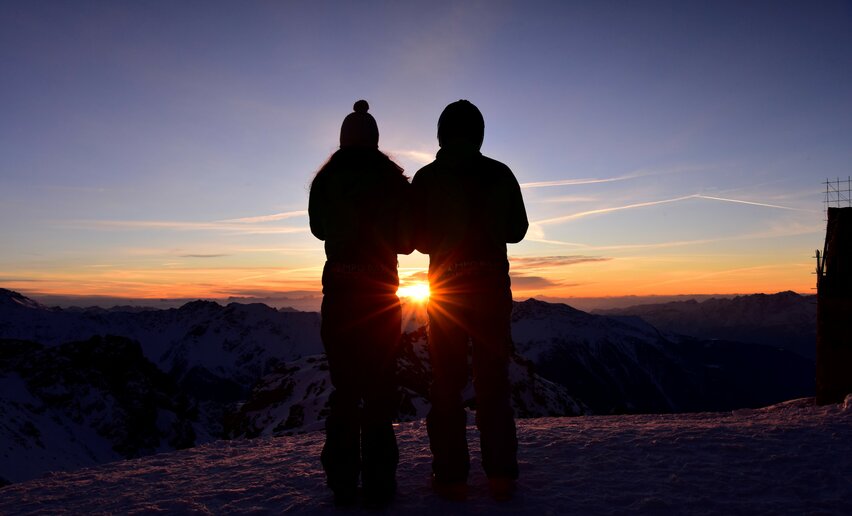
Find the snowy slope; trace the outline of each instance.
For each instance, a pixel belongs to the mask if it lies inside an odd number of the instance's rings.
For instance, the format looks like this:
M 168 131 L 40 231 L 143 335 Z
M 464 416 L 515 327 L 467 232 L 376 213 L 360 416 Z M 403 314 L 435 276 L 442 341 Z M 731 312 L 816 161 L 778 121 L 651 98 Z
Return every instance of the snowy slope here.
M 0 340 L 0 436 L 2 440 L 0 451 L 0 477 L 8 481 L 26 480 L 50 470 L 75 468 L 195 445 L 196 436 L 192 426 L 186 398 L 180 394 L 174 381 L 143 357 L 138 344 L 119 337 L 95 338 L 89 340 L 45 348 L 39 344 L 22 341 Z
M 144 355 L 177 384 L 182 394 L 188 397 L 197 415 L 193 417 L 195 444 L 223 436 L 223 421 L 232 411 L 235 404 L 246 399 L 253 385 L 263 376 L 281 365 L 322 351 L 319 329 L 319 314 L 277 310 L 261 304 L 230 304 L 226 306 L 204 301 L 189 302 L 177 309 L 157 310 L 115 310 L 89 309 L 81 310 L 48 308 L 12 291 L 0 289 L 0 339 L 19 339 L 37 342 L 48 347 L 58 347 L 72 341 L 82 341 L 95 337 L 115 335 L 138 342 Z M 72 434 L 68 447 L 74 450 L 91 446 L 85 440 L 77 441 Z M 75 461 L 57 459 L 56 464 L 92 464 L 84 458 Z M 101 462 L 110 455 L 95 453 L 85 455 Z M 21 413 L 20 418 L 36 421 L 38 417 Z M 0 436 L 7 439 L 10 432 L 0 426 Z M 10 463 L 4 458 L 0 464 L 0 472 Z M 37 441 L 25 445 L 36 452 Z M 32 463 L 31 457 L 19 457 L 23 462 Z
M 255 385 L 249 398 L 231 418 L 227 430 L 229 437 L 251 437 L 289 434 L 322 429 L 328 412 L 327 402 L 332 390 L 327 361 L 324 355 L 317 355 L 290 362 L 264 377 Z M 515 354 L 509 368 L 512 391 L 512 405 L 518 418 L 577 415 L 584 414 L 588 410 L 568 394 L 565 388 L 536 375 L 529 362 Z M 398 377 L 401 383 L 398 416 L 403 422 L 425 418 L 429 410 L 428 391 L 431 376 L 424 327 L 403 336 L 403 349 L 398 364 Z M 464 394 L 467 406 L 475 408 L 475 395 L 470 382 Z M 468 418 L 473 423 L 473 414 Z
M 717 410 L 768 405 L 784 400 L 813 394 L 813 362 L 790 351 L 756 344 L 705 340 L 664 334 L 637 317 L 611 317 L 586 313 L 562 304 L 554 304 L 531 299 L 516 304 L 512 316 L 512 333 L 516 348 L 520 354 L 534 363 L 538 374 L 566 388 L 571 395 L 588 406 L 595 413 L 636 413 Z
M 842 405 L 815 407 L 810 400 L 797 400 L 763 409 L 675 415 L 595 416 L 519 420 L 521 478 L 515 499 L 500 504 L 489 498 L 478 458 L 478 444 L 474 428 L 468 429 L 474 458 L 468 499 L 464 502 L 449 502 L 436 498 L 428 486 L 430 459 L 425 427 L 421 421 L 400 424 L 396 431 L 400 443 L 399 492 L 387 514 L 596 514 L 671 514 L 716 515 L 789 514 L 849 515 L 852 509 L 852 396 Z M 135 513 L 244 514 L 248 513 L 341 514 L 332 505 L 318 459 L 323 437 L 319 432 L 286 437 L 214 442 L 195 448 L 65 473 L 59 473 L 0 489 L 0 513 L 9 515 L 40 513 Z M 370 513 L 356 508 L 342 513 Z

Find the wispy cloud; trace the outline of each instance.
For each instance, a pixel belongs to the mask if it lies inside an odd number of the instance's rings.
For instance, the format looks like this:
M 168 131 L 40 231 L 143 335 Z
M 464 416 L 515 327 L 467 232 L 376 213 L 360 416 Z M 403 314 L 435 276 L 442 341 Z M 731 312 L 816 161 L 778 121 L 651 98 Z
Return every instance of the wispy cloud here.
M 665 204 L 675 203 L 692 199 L 701 199 L 728 203 L 732 203 L 776 209 L 807 212 L 816 212 L 813 210 L 807 210 L 786 206 L 761 202 L 711 196 L 700 194 L 692 194 L 673 198 L 642 202 L 625 205 L 583 211 L 575 213 L 534 221 L 534 224 L 545 225 L 574 220 L 590 216 Z
M 642 169 L 636 170 L 619 176 L 607 178 L 575 178 L 546 181 L 530 182 L 520 184 L 521 188 L 526 189 L 582 185 L 617 182 L 658 175 L 684 171 L 695 167 L 674 167 L 676 168 L 654 170 Z
M 531 276 L 512 274 L 511 279 L 512 288 L 515 290 L 525 290 L 543 288 L 562 286 L 566 286 L 550 279 L 539 276 Z
M 392 156 L 395 156 L 407 158 L 417 163 L 424 165 L 432 162 L 435 158 L 435 154 L 431 152 L 420 151 L 416 150 L 391 150 L 387 152 Z
M 252 289 L 230 288 L 226 287 L 218 289 L 219 294 L 230 297 L 226 301 L 248 301 L 255 300 L 259 302 L 279 302 L 300 301 L 321 299 L 322 295 L 320 290 L 285 290 L 285 291 L 274 289 Z
M 250 247 L 235 245 L 219 245 L 218 241 L 216 244 L 207 246 L 174 248 L 169 246 L 155 247 L 121 247 L 115 249 L 114 254 L 135 257 L 176 258 L 206 258 L 232 256 L 257 253 L 272 253 L 284 255 L 288 254 L 299 255 L 324 253 L 321 244 L 314 247 Z M 101 267 L 113 266 L 112 264 L 106 265 L 93 264 L 88 267 L 103 266 Z M 175 264 L 184 264 L 176 260 Z
M 588 216 L 608 213 L 639 208 L 677 202 L 696 197 L 694 195 L 690 195 L 675 198 L 637 203 L 627 205 L 589 210 L 561 216 L 535 221 L 536 224 L 543 225 L 551 224 L 583 218 Z
M 250 253 L 271 253 L 294 254 L 299 254 L 322 253 L 324 250 L 320 242 L 316 247 L 299 247 L 295 248 L 291 247 L 252 248 L 249 247 L 235 248 L 231 252 Z
M 221 220 L 209 222 L 157 220 L 81 220 L 62 222 L 77 227 L 100 229 L 153 229 L 179 231 L 209 231 L 234 232 L 248 234 L 283 234 L 305 232 L 309 229 L 305 226 L 282 226 L 268 225 L 271 223 L 289 219 L 308 216 L 307 210 L 295 210 L 286 212 Z
M 306 226 L 273 227 L 243 222 L 199 222 L 177 221 L 139 220 L 89 220 L 60 221 L 57 225 L 76 227 L 85 229 L 120 230 L 160 230 L 183 231 L 212 231 L 249 234 L 286 234 L 306 232 L 310 229 Z
M 549 187 L 568 186 L 604 183 L 622 181 L 630 178 L 630 177 L 622 176 L 623 177 L 607 178 L 589 178 L 569 179 L 521 183 L 520 187 L 524 189 L 543 188 Z
M 576 178 L 522 183 L 520 187 L 526 189 L 584 185 L 591 184 L 610 183 L 657 176 L 689 173 L 699 171 L 705 171 L 714 166 L 703 164 L 676 164 L 671 166 L 650 168 L 641 168 L 618 176 L 605 178 Z
M 567 196 L 550 197 L 538 200 L 535 202 L 542 203 L 578 203 L 595 202 L 600 200 L 600 197 L 590 196 L 582 196 L 571 195 Z
M 513 267 L 529 268 L 530 269 L 536 268 L 557 267 L 573 265 L 591 262 L 598 262 L 612 260 L 608 257 L 601 257 L 578 255 L 570 256 L 547 256 L 525 257 L 511 257 L 510 261 Z
M 816 212 L 816 210 L 809 210 L 774 204 L 764 203 L 744 200 L 710 196 L 702 194 L 695 194 L 693 197 L 695 198 L 725 202 L 772 208 L 785 210 L 807 212 Z
M 820 235 L 823 231 L 822 226 L 817 225 L 811 226 L 796 224 L 772 227 L 767 230 L 715 238 L 680 240 L 661 242 L 626 244 L 597 245 L 546 239 L 528 238 L 529 241 L 574 248 L 587 252 L 666 248 L 679 247 L 734 241 L 745 241 L 762 239 L 781 238 L 811 234 Z
M 706 239 L 684 240 L 650 243 L 626 244 L 600 245 L 593 245 L 542 239 L 532 241 L 548 244 L 579 248 L 585 251 L 610 251 L 621 250 L 644 249 L 667 248 L 713 243 L 730 240 L 739 239 L 743 239 L 746 237 L 738 237 L 734 238 L 726 238 Z
M 284 212 L 273 214 L 231 219 L 219 221 L 225 223 L 234 223 L 243 224 L 258 223 L 278 221 L 296 217 L 307 216 L 309 212 L 306 210 L 299 210 L 295 211 Z

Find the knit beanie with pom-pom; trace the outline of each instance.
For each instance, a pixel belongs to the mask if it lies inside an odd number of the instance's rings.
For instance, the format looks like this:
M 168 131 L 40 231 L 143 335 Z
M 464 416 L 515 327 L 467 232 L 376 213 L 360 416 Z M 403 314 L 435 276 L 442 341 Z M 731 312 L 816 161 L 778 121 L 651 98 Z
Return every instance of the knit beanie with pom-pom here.
M 366 100 L 358 100 L 353 107 L 353 112 L 346 116 L 342 124 L 340 134 L 340 148 L 356 147 L 367 148 L 378 148 L 378 144 L 379 134 L 377 124 L 373 116 L 368 113 L 369 105 Z

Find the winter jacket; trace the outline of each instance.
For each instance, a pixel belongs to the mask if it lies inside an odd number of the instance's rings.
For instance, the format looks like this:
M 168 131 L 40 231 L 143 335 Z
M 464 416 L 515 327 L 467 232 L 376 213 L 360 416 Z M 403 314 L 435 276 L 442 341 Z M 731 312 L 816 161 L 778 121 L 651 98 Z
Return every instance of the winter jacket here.
M 328 262 L 341 270 L 354 271 L 391 270 L 396 278 L 397 254 L 409 254 L 413 249 L 411 240 L 401 219 L 401 209 L 407 204 L 410 193 L 410 184 L 400 168 L 377 149 L 341 149 L 336 152 L 316 175 L 311 186 L 309 202 L 310 231 L 318 238 L 325 241 L 325 250 Z
M 444 146 L 438 153 L 435 161 L 419 170 L 412 180 L 412 202 L 411 211 L 414 222 L 414 244 L 417 250 L 430 256 L 430 277 L 468 266 L 478 267 L 483 264 L 493 264 L 508 269 L 506 244 L 520 242 L 526 233 L 528 222 L 518 182 L 511 171 L 506 165 L 484 156 L 475 148 L 462 146 L 450 147 Z

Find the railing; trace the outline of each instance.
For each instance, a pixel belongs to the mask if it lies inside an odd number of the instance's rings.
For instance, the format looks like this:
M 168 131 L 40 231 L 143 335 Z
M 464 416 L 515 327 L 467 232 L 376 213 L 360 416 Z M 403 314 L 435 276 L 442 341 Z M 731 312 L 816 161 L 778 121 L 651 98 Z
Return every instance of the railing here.
M 826 208 L 831 207 L 852 207 L 852 176 L 850 176 L 843 180 L 838 177 L 834 180 L 827 179 L 823 184 L 825 185 L 825 192 L 824 203 Z
M 834 207 L 838 208 L 845 207 L 852 207 L 852 176 L 849 176 L 844 180 L 838 177 L 834 180 L 827 179 L 824 183 L 825 187 L 823 202 L 825 206 L 825 218 L 827 223 L 828 212 L 828 208 Z M 816 265 L 817 287 L 818 289 L 820 281 L 825 275 L 825 251 L 815 250 Z

